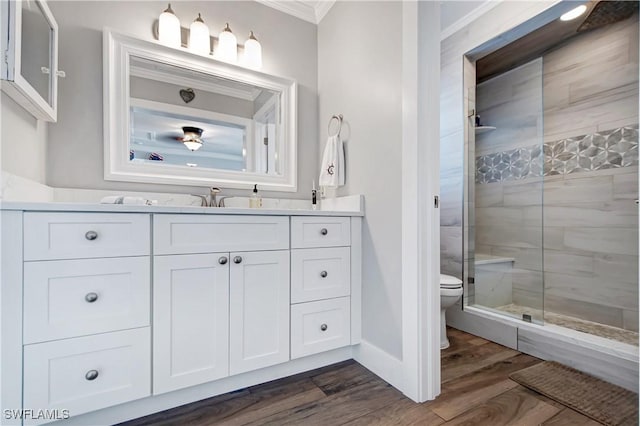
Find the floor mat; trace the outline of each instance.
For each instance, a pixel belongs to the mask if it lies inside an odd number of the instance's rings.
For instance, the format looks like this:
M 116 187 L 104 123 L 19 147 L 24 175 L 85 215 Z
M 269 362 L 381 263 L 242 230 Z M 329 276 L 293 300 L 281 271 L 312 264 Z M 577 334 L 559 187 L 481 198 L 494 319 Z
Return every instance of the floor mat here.
M 638 425 L 638 395 L 630 391 L 571 368 L 552 361 L 547 361 L 511 374 L 510 378 L 520 384 L 579 412 L 603 424 L 615 426 Z

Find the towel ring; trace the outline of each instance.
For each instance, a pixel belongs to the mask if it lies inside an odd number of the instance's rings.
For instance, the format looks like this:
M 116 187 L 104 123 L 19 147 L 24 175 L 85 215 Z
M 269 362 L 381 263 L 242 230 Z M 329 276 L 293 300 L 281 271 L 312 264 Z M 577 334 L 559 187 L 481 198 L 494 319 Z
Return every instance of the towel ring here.
M 341 114 L 337 115 L 333 115 L 330 120 L 328 124 L 328 134 L 330 137 L 339 136 L 341 131 L 343 120 L 343 116 L 344 115 Z M 334 134 L 331 133 L 331 125 L 334 119 L 338 121 L 338 128 L 336 133 Z

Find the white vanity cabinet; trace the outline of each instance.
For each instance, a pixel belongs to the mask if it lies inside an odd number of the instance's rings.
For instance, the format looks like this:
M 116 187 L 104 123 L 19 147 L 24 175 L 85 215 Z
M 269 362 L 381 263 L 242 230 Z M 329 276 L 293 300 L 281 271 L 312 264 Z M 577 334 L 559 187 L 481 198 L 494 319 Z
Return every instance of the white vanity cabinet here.
M 99 211 L 48 210 L 8 209 L 2 205 L 2 274 L 0 322 L 1 331 L 0 409 L 54 410 L 58 414 L 65 410 L 81 424 L 109 424 L 352 358 L 352 347 L 360 342 L 360 217 L 333 216 L 327 213 L 295 215 L 286 211 L 256 214 L 246 211 L 224 214 L 232 209 L 201 209 L 198 213 L 166 212 L 160 207 L 101 206 Z M 3 419 L 3 424 L 43 424 L 48 419 Z

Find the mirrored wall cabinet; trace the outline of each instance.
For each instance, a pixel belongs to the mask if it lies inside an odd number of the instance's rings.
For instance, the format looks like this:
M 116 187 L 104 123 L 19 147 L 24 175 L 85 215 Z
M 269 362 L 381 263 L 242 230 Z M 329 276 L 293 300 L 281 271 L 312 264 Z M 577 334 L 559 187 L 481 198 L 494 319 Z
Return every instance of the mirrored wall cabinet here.
M 1 27 L 7 30 L 2 32 L 2 50 L 4 58 L 1 70 L 2 90 L 38 119 L 54 122 L 57 120 L 57 78 L 65 74 L 58 70 L 58 26 L 45 0 L 12 0 L 1 2 Z

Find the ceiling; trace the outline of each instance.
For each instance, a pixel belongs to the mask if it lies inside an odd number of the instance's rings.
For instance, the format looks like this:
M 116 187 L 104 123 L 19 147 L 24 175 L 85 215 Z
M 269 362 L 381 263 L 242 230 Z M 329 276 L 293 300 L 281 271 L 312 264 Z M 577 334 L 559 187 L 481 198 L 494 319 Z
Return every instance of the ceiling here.
M 588 8 L 583 15 L 576 19 L 569 21 L 554 20 L 536 30 L 477 60 L 476 65 L 476 82 L 480 83 L 509 70 L 524 64 L 535 58 L 539 57 L 579 34 L 582 31 L 587 31 L 629 18 L 633 13 L 637 13 L 638 2 L 616 1 L 607 1 L 591 0 L 584 3 Z
M 443 38 L 458 30 L 475 18 L 479 15 L 487 12 L 498 4 L 499 2 L 488 0 L 468 0 L 464 1 L 456 0 L 440 0 L 441 14 L 441 31 Z M 321 21 L 337 0 L 255 0 L 258 2 L 272 8 L 312 23 L 317 24 Z
M 255 0 L 261 3 L 272 8 L 315 24 L 318 24 L 335 3 L 335 0 Z

